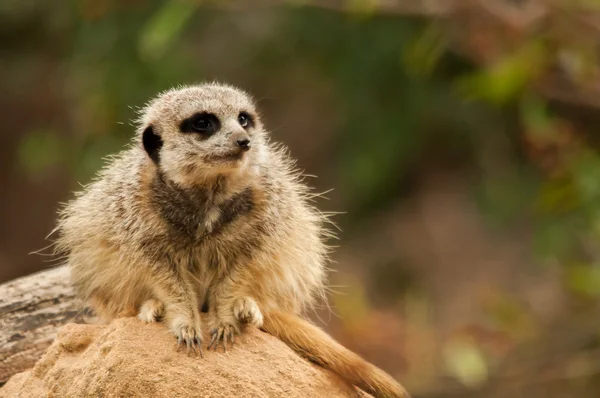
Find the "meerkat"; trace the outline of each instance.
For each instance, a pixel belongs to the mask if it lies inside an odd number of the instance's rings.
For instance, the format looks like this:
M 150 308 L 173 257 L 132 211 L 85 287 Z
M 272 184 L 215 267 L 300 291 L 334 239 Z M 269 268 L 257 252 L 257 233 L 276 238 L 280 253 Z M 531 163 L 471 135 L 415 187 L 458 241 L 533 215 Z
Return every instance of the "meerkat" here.
M 310 202 L 311 191 L 304 183 L 285 147 L 271 142 L 250 96 L 235 87 L 217 83 L 181 87 L 164 92 L 147 104 L 141 113 L 136 133 L 128 147 L 112 158 L 95 179 L 61 209 L 57 227 L 56 252 L 62 254 L 70 268 L 72 281 L 79 295 L 107 320 L 126 314 L 135 314 L 145 322 L 163 321 L 176 338 L 179 346 L 202 354 L 201 310 L 206 310 L 211 339 L 207 349 L 230 345 L 244 325 L 254 325 L 275 336 L 306 358 L 332 371 L 356 386 L 378 397 L 409 397 L 403 387 L 387 374 L 344 347 L 305 318 L 305 312 L 324 296 L 328 253 L 326 219 Z

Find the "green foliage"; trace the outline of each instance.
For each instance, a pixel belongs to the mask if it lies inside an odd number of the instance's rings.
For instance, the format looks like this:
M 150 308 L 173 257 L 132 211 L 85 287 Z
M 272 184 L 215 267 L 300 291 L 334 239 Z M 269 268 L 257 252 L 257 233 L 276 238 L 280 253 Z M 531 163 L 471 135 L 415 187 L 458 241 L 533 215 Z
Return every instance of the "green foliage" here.
M 446 368 L 450 374 L 457 378 L 460 382 L 469 387 L 478 387 L 487 380 L 489 371 L 487 362 L 484 355 L 474 342 L 467 338 L 451 340 L 444 348 L 444 356 Z
M 504 104 L 515 99 L 520 94 L 524 92 L 529 84 L 539 76 L 547 62 L 547 50 L 543 42 L 535 40 L 526 43 L 517 51 L 498 62 L 491 65 L 490 67 L 464 77 L 457 82 L 457 87 L 467 99 L 478 99 L 487 101 L 493 104 Z
M 480 205 L 484 211 L 487 219 L 491 224 L 499 227 L 506 228 L 512 226 L 518 221 L 522 219 L 522 215 L 530 209 L 532 201 L 535 200 L 537 193 L 536 189 L 538 182 L 534 175 L 525 168 L 517 166 L 513 166 L 500 172 L 496 171 L 489 171 L 485 173 L 483 178 L 476 186 L 475 193 Z
M 64 155 L 66 151 L 61 140 L 57 136 L 55 132 L 47 130 L 35 130 L 24 136 L 19 146 L 18 157 L 19 164 L 28 174 L 34 178 L 41 177 L 48 168 L 55 166 L 60 163 L 60 159 Z
M 600 266 L 594 265 L 595 266 L 580 264 L 575 264 L 567 267 L 566 272 L 566 285 L 572 292 L 591 298 L 596 298 L 600 297 Z
M 569 58 L 577 76 L 588 76 L 590 59 L 585 42 L 558 50 L 543 36 L 523 40 L 516 50 L 481 68 L 474 68 L 450 56 L 444 26 L 421 19 L 373 14 L 378 2 L 359 0 L 344 4 L 349 14 L 308 7 L 299 2 L 271 10 L 272 32 L 249 39 L 243 44 L 248 55 L 245 66 L 266 74 L 284 74 L 300 62 L 330 83 L 341 119 L 335 135 L 345 144 L 334 153 L 339 179 L 348 200 L 343 206 L 351 215 L 346 223 L 357 225 L 359 218 L 385 206 L 399 194 L 399 187 L 414 170 L 437 161 L 431 147 L 444 147 L 444 151 L 480 173 L 479 181 L 473 181 L 474 192 L 488 219 L 506 227 L 526 215 L 532 216 L 535 248 L 543 258 L 559 258 L 565 262 L 580 246 L 573 232 L 583 227 L 593 237 L 600 235 L 600 161 L 594 149 L 578 152 L 564 160 L 562 176 L 552 178 L 537 173 L 514 154 L 515 134 L 521 134 L 536 146 L 559 141 L 563 127 L 542 98 L 533 94 L 532 84 L 541 76 L 556 55 Z M 69 165 L 77 179 L 87 181 L 101 165 L 103 156 L 118 150 L 129 140 L 136 115 L 130 105 L 140 105 L 157 92 L 181 82 L 204 80 L 204 56 L 195 54 L 196 44 L 211 24 L 228 23 L 227 13 L 204 7 L 200 2 L 183 0 L 155 1 L 127 4 L 108 1 L 60 3 L 39 33 L 62 39 L 62 45 L 50 47 L 64 58 L 65 90 L 72 106 L 70 131 L 35 131 L 25 137 L 19 149 L 18 162 L 31 175 L 57 164 Z M 32 13 L 45 13 L 44 9 L 10 3 L 11 18 L 24 20 Z M 10 65 L 16 82 L 25 81 L 34 71 L 32 63 Z M 518 130 L 507 121 L 507 109 L 511 109 L 521 126 Z M 504 158 L 502 167 L 493 166 L 495 157 Z M 493 151 L 481 151 L 489 145 Z
M 439 29 L 419 19 L 381 17 L 357 20 L 338 13 L 307 9 L 293 12 L 281 25 L 280 34 L 261 56 L 264 63 L 275 63 L 282 69 L 299 58 L 308 63 L 334 85 L 344 120 L 338 133 L 345 143 L 338 154 L 339 174 L 352 199 L 344 206 L 357 217 L 381 207 L 394 196 L 394 190 L 417 162 L 425 157 L 426 146 L 438 138 L 458 146 L 462 151 L 469 142 L 469 135 L 477 133 L 476 123 L 471 123 L 472 108 L 463 106 L 463 101 L 441 75 L 435 75 L 435 65 L 442 61 L 444 46 Z M 435 137 L 441 125 L 443 133 L 454 136 Z M 415 79 L 415 75 L 426 76 L 430 78 Z
M 378 5 L 378 0 L 346 0 L 346 10 L 362 17 L 369 17 L 375 10 Z
M 416 78 L 421 77 L 426 78 L 431 76 L 436 66 L 440 63 L 441 59 L 447 50 L 445 41 L 443 37 L 444 33 L 440 26 L 436 24 L 431 24 L 424 29 L 422 33 L 418 34 L 410 41 L 406 47 L 402 57 L 403 63 L 408 74 Z
M 140 53 L 144 59 L 157 59 L 164 55 L 165 51 L 178 39 L 181 30 L 194 15 L 194 11 L 198 6 L 198 2 L 186 0 L 167 2 L 161 7 L 144 26 L 139 42 L 139 49 Z
M 548 131 L 553 128 L 553 120 L 547 107 L 547 103 L 537 96 L 530 93 L 524 94 L 519 102 L 521 116 L 523 121 L 524 127 L 526 129 L 534 134 L 548 134 Z

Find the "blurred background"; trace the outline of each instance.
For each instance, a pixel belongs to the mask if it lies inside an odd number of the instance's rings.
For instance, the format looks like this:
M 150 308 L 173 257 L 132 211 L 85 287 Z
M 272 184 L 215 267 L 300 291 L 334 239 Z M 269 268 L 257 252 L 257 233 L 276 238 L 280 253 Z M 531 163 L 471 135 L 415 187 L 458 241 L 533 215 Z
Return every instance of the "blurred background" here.
M 0 6 L 0 283 L 45 268 L 44 257 L 27 254 L 48 245 L 44 238 L 53 227 L 58 206 L 99 169 L 103 157 L 120 149 L 132 136 L 135 111 L 158 92 L 176 85 L 215 79 L 241 86 L 255 96 L 274 139 L 288 145 L 318 191 L 331 191 L 318 203 L 320 210 L 344 212 L 334 218 L 341 230 L 331 274 L 331 311 L 321 310 L 314 317 L 337 339 L 398 378 L 415 397 L 600 397 L 600 138 L 600 0 L 351 0 L 239 1 L 77 0 L 63 2 L 3 0 Z

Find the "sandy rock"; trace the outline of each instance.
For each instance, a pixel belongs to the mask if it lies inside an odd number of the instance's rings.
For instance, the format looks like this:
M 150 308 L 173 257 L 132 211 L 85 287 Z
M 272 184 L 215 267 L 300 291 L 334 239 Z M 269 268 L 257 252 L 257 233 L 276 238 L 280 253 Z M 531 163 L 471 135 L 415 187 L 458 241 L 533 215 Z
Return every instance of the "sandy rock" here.
M 255 329 L 249 329 L 237 339 L 235 347 L 225 352 L 204 352 L 204 358 L 191 356 L 176 351 L 175 340 L 162 324 L 143 324 L 135 318 L 122 318 L 106 326 L 69 324 L 62 328 L 54 342 L 32 370 L 14 375 L 0 391 L 0 397 L 207 397 L 367 397 L 334 375 L 302 359 L 276 338 Z

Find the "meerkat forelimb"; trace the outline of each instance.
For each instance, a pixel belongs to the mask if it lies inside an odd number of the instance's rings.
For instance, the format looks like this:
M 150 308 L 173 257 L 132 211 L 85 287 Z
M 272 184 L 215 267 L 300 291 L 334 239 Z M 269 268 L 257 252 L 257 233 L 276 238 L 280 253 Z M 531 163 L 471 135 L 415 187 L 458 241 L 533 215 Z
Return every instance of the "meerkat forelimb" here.
M 151 323 L 160 321 L 164 311 L 164 307 L 163 303 L 157 300 L 152 298 L 145 301 L 141 306 L 138 315 L 139 319 L 146 323 Z

